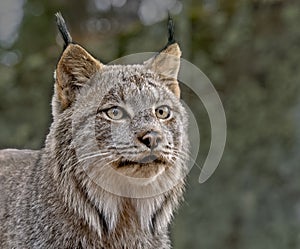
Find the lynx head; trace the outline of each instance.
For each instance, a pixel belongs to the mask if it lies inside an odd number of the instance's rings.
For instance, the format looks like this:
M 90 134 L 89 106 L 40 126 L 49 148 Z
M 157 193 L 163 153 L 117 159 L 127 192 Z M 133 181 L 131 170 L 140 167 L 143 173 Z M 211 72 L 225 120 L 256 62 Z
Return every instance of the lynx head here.
M 188 144 L 187 131 L 187 114 L 180 101 L 180 91 L 177 77 L 179 72 L 181 51 L 178 45 L 173 38 L 173 26 L 169 20 L 169 43 L 162 51 L 143 63 L 134 65 L 104 65 L 87 52 L 84 48 L 77 44 L 73 43 L 62 18 L 58 15 L 58 25 L 65 42 L 65 48 L 57 66 L 55 80 L 55 94 L 52 102 L 53 106 L 54 126 L 56 142 L 56 159 L 61 166 L 61 172 L 69 172 L 83 184 L 95 183 L 103 189 L 118 195 L 137 197 L 153 196 L 169 190 L 178 184 L 182 183 L 186 168 Z

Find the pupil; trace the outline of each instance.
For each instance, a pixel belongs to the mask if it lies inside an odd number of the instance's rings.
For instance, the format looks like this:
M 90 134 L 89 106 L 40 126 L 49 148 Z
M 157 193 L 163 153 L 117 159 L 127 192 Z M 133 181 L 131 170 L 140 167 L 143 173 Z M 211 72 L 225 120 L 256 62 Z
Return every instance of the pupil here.
M 161 108 L 159 111 L 160 116 L 161 114 L 162 116 L 164 112 Z
M 113 110 L 113 115 L 116 116 L 118 116 L 118 110 L 116 109 Z

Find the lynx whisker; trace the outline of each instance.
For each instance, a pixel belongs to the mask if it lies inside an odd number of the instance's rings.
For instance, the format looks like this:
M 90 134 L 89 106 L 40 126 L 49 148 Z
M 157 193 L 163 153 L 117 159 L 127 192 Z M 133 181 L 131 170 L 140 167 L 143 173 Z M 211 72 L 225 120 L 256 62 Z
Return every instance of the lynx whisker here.
M 110 155 L 111 157 L 111 153 L 101 153 L 97 152 L 97 154 L 93 154 L 83 157 L 82 157 L 79 159 L 74 163 L 63 169 L 63 171 L 61 173 L 62 175 L 67 174 L 69 174 L 74 171 L 75 167 L 76 167 L 82 163 L 83 162 L 89 159 L 96 158 L 100 158 L 103 160 L 99 160 L 99 164 L 100 163 L 109 157 L 103 157 L 106 155 Z
M 86 156 L 91 156 L 95 155 L 100 154 L 100 152 L 98 151 L 92 151 L 94 152 L 90 152 L 85 154 L 80 155 L 80 157 L 78 158 L 79 162 L 82 158 L 88 157 Z M 101 150 L 101 155 L 111 154 L 111 151 L 102 151 Z

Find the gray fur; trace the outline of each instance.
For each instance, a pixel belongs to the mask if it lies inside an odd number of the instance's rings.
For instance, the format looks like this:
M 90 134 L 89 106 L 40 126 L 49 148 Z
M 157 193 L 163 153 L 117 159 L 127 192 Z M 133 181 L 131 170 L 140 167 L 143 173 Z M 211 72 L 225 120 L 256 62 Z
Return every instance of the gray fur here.
M 0 248 L 57 248 L 154 249 L 167 249 L 171 247 L 168 235 L 168 226 L 183 194 L 188 150 L 187 125 L 187 115 L 177 96 L 169 89 L 160 76 L 143 65 L 113 66 L 102 65 L 99 70 L 90 77 L 80 89 L 75 89 L 76 100 L 63 110 L 56 92 L 53 97 L 53 121 L 43 149 L 36 151 L 0 150 L 0 221 Z M 160 165 L 150 164 L 123 167 L 115 166 L 117 161 L 123 158 L 137 162 L 141 153 L 148 153 L 147 148 L 136 139 L 137 133 L 153 130 L 162 133 L 162 141 L 157 151 L 162 154 L 165 163 Z M 130 118 L 117 122 L 113 122 L 107 118 L 102 110 L 109 106 L 122 106 L 129 114 Z M 154 108 L 161 105 L 170 105 L 173 116 L 167 121 L 158 120 L 153 112 Z

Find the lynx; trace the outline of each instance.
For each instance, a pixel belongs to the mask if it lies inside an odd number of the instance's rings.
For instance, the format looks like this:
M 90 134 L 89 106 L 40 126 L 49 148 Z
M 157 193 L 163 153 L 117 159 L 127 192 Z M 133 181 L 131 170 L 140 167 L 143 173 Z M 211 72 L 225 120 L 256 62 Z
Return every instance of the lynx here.
M 64 41 L 64 49 L 55 71 L 54 95 L 52 101 L 53 120 L 44 147 L 40 151 L 7 149 L 0 151 L 0 222 L 0 248 L 56 248 L 155 249 L 166 249 L 171 248 L 168 228 L 174 213 L 182 199 L 188 158 L 187 113 L 180 100 L 180 90 L 177 78 L 179 72 L 181 51 L 174 39 L 173 24 L 171 18 L 168 25 L 169 37 L 166 47 L 153 57 L 140 64 L 128 65 L 105 65 L 91 55 L 81 46 L 73 42 L 62 16 L 58 12 L 56 16 L 58 27 Z

